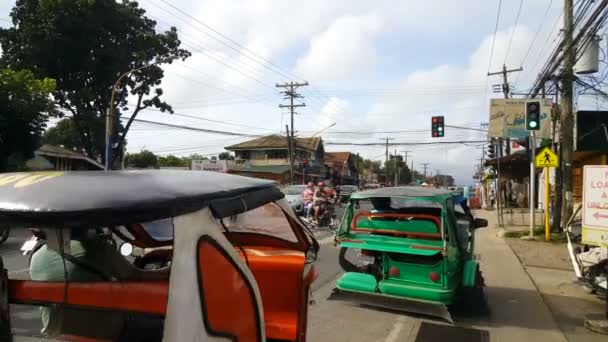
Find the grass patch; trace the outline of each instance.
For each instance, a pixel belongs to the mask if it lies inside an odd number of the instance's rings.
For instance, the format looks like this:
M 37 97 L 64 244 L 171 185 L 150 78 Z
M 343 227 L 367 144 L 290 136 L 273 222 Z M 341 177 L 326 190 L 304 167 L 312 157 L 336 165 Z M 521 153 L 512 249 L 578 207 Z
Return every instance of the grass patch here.
M 516 238 L 518 239 L 524 236 L 529 236 L 529 229 L 525 229 L 527 230 L 506 231 L 504 235 L 505 238 Z M 568 240 L 564 232 L 556 233 L 550 232 L 550 242 L 557 243 L 564 243 Z M 534 236 L 538 237 L 538 241 L 545 242 L 544 236 L 545 238 L 545 230 L 543 226 L 537 226 L 534 230 Z
M 506 231 L 504 235 L 504 237 L 509 238 L 522 238 L 520 237 L 529 235 L 529 228 L 522 230 L 518 230 Z M 540 226 L 538 226 L 534 228 L 534 235 L 537 236 L 542 234 L 544 237 L 544 227 Z

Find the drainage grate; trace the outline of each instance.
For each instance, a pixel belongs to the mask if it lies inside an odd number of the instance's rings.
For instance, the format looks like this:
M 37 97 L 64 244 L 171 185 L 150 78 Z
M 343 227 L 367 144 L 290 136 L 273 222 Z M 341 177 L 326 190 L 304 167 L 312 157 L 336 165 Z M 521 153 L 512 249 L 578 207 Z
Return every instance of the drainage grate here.
M 439 341 L 462 342 L 490 342 L 490 336 L 488 331 L 462 327 L 436 324 L 426 322 L 422 322 L 417 335 L 415 342 L 435 342 Z

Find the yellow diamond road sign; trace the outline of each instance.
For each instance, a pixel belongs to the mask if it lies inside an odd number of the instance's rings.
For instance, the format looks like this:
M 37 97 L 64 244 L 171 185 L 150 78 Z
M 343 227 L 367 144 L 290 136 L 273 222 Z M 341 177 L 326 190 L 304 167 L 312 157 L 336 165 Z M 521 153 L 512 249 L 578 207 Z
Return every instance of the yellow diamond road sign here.
M 535 163 L 536 167 L 540 168 L 547 167 L 558 167 L 559 165 L 559 159 L 557 155 L 548 147 L 544 147 L 536 156 L 535 159 Z

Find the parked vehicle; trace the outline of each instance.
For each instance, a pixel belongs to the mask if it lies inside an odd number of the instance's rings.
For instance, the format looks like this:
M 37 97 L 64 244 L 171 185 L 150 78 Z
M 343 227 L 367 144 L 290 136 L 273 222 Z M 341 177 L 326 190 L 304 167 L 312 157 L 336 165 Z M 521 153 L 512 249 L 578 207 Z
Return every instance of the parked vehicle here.
M 483 290 L 483 279 L 478 262 L 474 256 L 474 230 L 488 225 L 484 219 L 474 219 L 464 202 L 456 203 L 451 192 L 432 188 L 412 187 L 399 187 L 370 190 L 354 193 L 336 234 L 336 241 L 341 249 L 339 263 L 346 272 L 338 281 L 330 299 L 345 300 L 396 310 L 442 317 L 449 321 L 453 321 L 448 308 L 460 302 L 470 308 L 485 309 Z
M 303 198 L 302 194 L 307 187 L 306 185 L 291 185 L 286 187 L 282 188 L 282 191 L 285 195 L 285 197 L 289 204 L 298 215 L 303 215 L 304 213 Z
M 60 304 L 62 309 L 110 312 L 117 312 L 162 319 L 162 341 L 194 341 L 230 338 L 241 341 L 305 341 L 310 287 L 317 274 L 314 266 L 319 246 L 310 231 L 301 224 L 280 191 L 273 182 L 213 172 L 167 171 L 139 171 L 24 173 L 9 174 L 12 182 L 3 182 L 0 188 L 0 222 L 18 227 L 35 227 L 43 231 L 49 249 L 65 255 L 66 248 L 61 241 L 69 241 L 72 233 L 93 228 L 108 229 L 115 240 L 121 240 L 120 253 L 134 255 L 136 267 L 155 268 L 170 266 L 170 278 L 160 281 L 104 281 L 81 282 L 74 280 L 46 282 L 10 279 L 6 271 L 0 273 L 0 341 L 11 341 L 10 311 L 8 303 L 34 306 L 31 314 L 38 313 L 38 307 Z M 88 329 L 84 325 L 80 333 L 62 337 L 74 341 L 96 341 L 97 336 L 88 336 Z M 12 336 L 13 341 L 34 341 L 38 339 Z M 0 256 L 0 270 L 5 268 Z M 87 265 L 94 271 L 95 265 Z
M 566 233 L 568 242 L 567 247 L 572 265 L 578 280 L 589 293 L 595 293 L 602 297 L 607 296 L 608 268 L 608 248 L 605 246 L 593 246 L 582 244 L 582 222 L 581 213 L 582 205 L 579 205 L 574 211 L 566 225 Z

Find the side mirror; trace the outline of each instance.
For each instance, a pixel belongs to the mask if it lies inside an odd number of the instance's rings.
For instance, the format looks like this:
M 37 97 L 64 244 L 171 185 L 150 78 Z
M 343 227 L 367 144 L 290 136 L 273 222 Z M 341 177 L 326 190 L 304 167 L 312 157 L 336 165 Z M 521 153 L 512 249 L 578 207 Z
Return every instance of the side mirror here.
M 120 245 L 120 254 L 126 257 L 131 256 L 133 252 L 133 245 L 127 242 L 125 242 Z
M 474 224 L 475 228 L 480 228 L 487 227 L 488 225 L 488 221 L 486 219 L 476 218 L 474 220 Z

